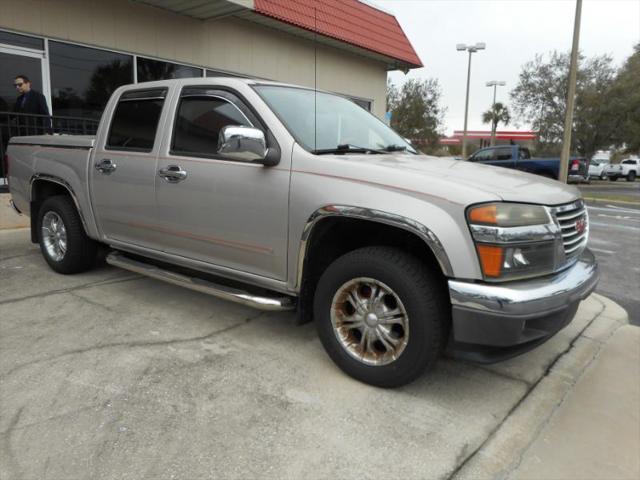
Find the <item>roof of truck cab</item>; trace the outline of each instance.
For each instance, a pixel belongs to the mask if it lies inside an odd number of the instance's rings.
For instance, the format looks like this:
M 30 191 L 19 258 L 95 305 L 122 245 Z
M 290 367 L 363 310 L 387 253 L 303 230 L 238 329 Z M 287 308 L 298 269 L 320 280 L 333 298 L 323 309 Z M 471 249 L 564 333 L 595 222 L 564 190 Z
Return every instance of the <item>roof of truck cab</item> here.
M 235 83 L 239 83 L 247 85 L 262 85 L 277 86 L 315 90 L 319 92 L 326 92 L 325 90 L 319 89 L 314 89 L 314 87 L 287 83 L 257 78 L 238 77 L 226 76 L 218 77 L 198 77 L 179 79 L 173 79 L 161 80 L 131 84 L 121 87 L 127 90 L 143 90 L 153 88 L 169 87 L 174 85 L 183 86 L 216 85 L 229 85 Z

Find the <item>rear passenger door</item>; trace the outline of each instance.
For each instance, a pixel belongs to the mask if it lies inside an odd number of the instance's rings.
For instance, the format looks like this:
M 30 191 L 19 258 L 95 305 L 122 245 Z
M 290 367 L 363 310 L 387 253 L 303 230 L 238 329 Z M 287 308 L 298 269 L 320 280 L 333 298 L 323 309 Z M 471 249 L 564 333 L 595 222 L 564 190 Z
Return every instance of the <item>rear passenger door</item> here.
M 97 142 L 89 175 L 92 204 L 99 227 L 105 240 L 150 248 L 159 248 L 158 233 L 149 227 L 155 216 L 155 182 L 156 160 L 160 135 L 158 133 L 162 118 L 167 92 L 166 87 L 156 89 L 128 90 L 122 94 L 112 111 L 105 112 L 111 119 L 110 124 L 101 126 L 102 131 L 107 132 Z
M 278 167 L 266 167 L 261 164 L 227 159 L 218 152 L 218 135 L 223 126 L 234 125 L 252 126 L 263 130 L 269 139 L 267 127 L 257 116 L 234 92 L 207 87 L 184 87 L 180 93 L 171 135 L 165 141 L 159 161 L 155 179 L 157 202 L 157 226 L 163 233 L 163 248 L 166 252 L 228 269 L 280 280 L 286 279 L 287 229 L 288 225 L 289 161 L 284 154 Z M 169 182 L 161 173 L 167 170 L 181 171 L 183 179 Z

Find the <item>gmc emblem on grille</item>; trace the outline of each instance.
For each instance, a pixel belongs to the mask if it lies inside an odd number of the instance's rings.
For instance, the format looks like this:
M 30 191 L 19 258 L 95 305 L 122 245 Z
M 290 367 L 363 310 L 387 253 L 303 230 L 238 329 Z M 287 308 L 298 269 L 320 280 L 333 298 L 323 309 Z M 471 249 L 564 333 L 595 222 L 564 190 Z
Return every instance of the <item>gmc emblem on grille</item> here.
M 581 234 L 585 232 L 586 228 L 586 222 L 585 218 L 579 218 L 575 223 L 575 228 L 577 232 L 577 233 Z

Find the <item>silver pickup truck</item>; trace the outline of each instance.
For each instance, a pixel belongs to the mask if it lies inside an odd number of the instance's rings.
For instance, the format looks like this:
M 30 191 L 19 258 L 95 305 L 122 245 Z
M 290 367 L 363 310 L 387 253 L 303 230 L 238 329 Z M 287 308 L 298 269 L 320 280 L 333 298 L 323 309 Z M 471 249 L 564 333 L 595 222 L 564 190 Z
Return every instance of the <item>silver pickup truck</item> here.
M 442 353 L 479 362 L 491 362 L 515 356 L 544 342 L 572 320 L 580 302 L 594 289 L 599 275 L 593 255 L 587 250 L 588 214 L 577 190 L 561 183 L 517 171 L 421 155 L 382 122 L 346 98 L 326 92 L 258 80 L 230 78 L 199 78 L 138 84 L 118 88 L 109 101 L 95 137 L 51 135 L 12 138 L 8 150 L 9 178 L 13 207 L 31 217 L 31 240 L 39 243 L 45 260 L 56 273 L 73 274 L 92 268 L 103 251 L 109 264 L 233 301 L 268 310 L 297 309 L 298 322 L 315 320 L 320 340 L 333 361 L 349 375 L 372 385 L 391 387 L 408 383 L 434 364 Z

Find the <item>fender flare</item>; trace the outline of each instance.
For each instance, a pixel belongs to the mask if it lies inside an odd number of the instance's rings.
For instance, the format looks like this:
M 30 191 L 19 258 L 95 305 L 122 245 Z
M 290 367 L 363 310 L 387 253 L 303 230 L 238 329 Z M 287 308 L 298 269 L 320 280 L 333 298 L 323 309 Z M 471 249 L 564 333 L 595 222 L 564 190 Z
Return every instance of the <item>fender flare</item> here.
M 76 195 L 73 189 L 69 183 L 63 179 L 54 175 L 37 173 L 31 176 L 29 184 L 29 201 L 31 205 L 33 202 L 33 192 L 34 184 L 39 181 L 54 183 L 63 187 L 67 190 L 75 205 L 81 220 L 85 232 L 89 232 L 87 225 L 86 219 L 81 209 Z M 31 214 L 32 226 L 32 240 L 33 238 L 34 227 L 33 224 L 37 219 Z
M 296 291 L 301 288 L 307 251 L 308 243 L 315 226 L 323 219 L 331 217 L 355 218 L 393 226 L 414 234 L 424 241 L 426 245 L 434 255 L 445 276 L 453 278 L 453 272 L 449 258 L 442 244 L 436 235 L 427 227 L 416 221 L 397 214 L 367 208 L 342 205 L 327 205 L 316 210 L 309 218 L 304 227 L 299 247 L 296 284 Z

